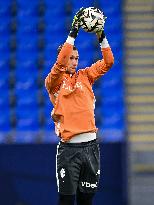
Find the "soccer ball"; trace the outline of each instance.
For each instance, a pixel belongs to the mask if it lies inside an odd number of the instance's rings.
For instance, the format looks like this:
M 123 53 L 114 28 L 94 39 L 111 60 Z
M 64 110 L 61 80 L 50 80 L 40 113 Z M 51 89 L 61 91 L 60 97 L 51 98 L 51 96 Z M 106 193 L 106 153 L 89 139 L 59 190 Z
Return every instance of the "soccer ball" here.
M 106 17 L 105 18 L 104 13 L 97 8 L 93 7 L 88 7 L 83 10 L 83 13 L 81 17 L 80 16 L 81 23 L 82 24 L 80 24 L 83 29 L 87 32 L 96 32 L 94 33 L 98 32 L 104 28 L 104 25 Z

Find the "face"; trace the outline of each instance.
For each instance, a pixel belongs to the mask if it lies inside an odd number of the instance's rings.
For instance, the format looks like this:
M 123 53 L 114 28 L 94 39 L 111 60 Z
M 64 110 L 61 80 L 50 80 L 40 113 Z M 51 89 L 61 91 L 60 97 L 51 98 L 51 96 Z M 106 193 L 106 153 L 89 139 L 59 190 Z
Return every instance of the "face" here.
M 73 50 L 72 53 L 72 55 L 70 57 L 68 62 L 67 73 L 72 74 L 74 74 L 78 65 L 78 63 L 79 55 L 77 50 Z

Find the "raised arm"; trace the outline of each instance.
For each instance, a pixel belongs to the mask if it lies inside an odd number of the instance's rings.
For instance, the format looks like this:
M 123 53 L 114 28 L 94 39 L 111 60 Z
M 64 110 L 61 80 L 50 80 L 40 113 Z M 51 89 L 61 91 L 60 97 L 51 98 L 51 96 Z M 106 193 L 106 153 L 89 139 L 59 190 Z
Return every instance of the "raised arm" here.
M 73 49 L 73 46 L 70 44 L 66 42 L 63 46 L 57 58 L 57 59 L 56 63 L 55 63 L 47 77 L 46 76 L 45 82 L 45 86 L 49 94 L 50 93 L 57 87 L 57 86 L 61 84 L 63 77 L 63 76 L 65 73 L 67 66 L 68 61 Z
M 53 93 L 61 84 L 63 80 L 63 75 L 65 74 L 67 67 L 68 62 L 73 50 L 73 47 L 76 36 L 77 37 L 80 26 L 79 20 L 80 22 L 80 17 L 82 14 L 83 8 L 81 8 L 76 14 L 74 17 L 71 28 L 70 32 L 67 39 L 62 48 L 59 54 L 56 62 L 52 68 L 50 73 L 48 75 L 45 80 L 45 86 L 49 94 Z
M 114 62 L 114 59 L 112 51 L 107 40 L 105 36 L 104 29 L 103 27 L 102 31 L 96 34 L 99 40 L 100 46 L 101 46 L 102 56 L 103 58 L 95 63 L 91 66 L 85 69 L 85 71 L 84 71 L 88 77 L 90 82 L 93 84 L 95 81 L 96 80 L 107 72 L 112 66 Z

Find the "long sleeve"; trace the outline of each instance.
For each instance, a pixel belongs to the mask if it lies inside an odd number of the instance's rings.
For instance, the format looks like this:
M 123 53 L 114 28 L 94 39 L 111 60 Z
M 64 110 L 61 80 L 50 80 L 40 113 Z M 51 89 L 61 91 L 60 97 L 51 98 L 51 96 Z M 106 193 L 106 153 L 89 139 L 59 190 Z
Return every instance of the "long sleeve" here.
M 96 80 L 107 72 L 112 66 L 114 62 L 114 59 L 113 54 L 110 47 L 106 47 L 108 48 L 103 48 L 102 51 L 103 59 L 98 61 L 92 65 L 92 66 L 85 69 L 85 72 L 89 79 L 92 84 L 93 84 L 95 80 Z
M 53 92 L 54 89 L 59 85 L 60 85 L 63 79 L 63 74 L 64 76 L 67 67 L 68 61 L 73 49 L 73 46 L 71 44 L 67 43 L 65 43 L 60 52 L 57 58 L 57 60 L 53 67 L 52 67 L 51 71 L 48 75 L 45 80 L 45 86 L 48 92 L 49 93 Z

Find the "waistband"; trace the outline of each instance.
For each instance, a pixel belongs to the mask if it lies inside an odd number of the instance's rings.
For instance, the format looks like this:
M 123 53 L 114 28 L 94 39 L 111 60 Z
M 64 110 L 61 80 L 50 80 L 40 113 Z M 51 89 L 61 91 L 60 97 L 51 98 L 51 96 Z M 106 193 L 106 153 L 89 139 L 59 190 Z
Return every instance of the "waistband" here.
M 60 145 L 66 147 L 82 147 L 91 146 L 95 144 L 98 144 L 98 140 L 96 139 L 91 141 L 86 142 L 76 143 L 69 143 L 60 141 L 59 144 Z
M 59 145 L 60 144 L 66 146 L 76 146 L 80 147 L 79 146 L 83 147 L 84 146 L 88 146 L 98 143 L 98 140 L 96 136 L 96 133 L 84 133 L 77 135 L 71 139 L 71 143 L 69 140 L 68 142 L 60 141 Z M 88 137 L 89 135 L 89 139 Z M 82 142 L 81 140 L 82 138 Z M 77 138 L 78 137 L 80 138 Z M 74 138 L 76 139 L 73 139 Z
M 74 136 L 68 141 L 66 142 L 69 143 L 77 143 L 88 142 L 96 139 L 96 133 L 94 132 L 86 132 L 88 133 L 84 133 L 78 134 Z

